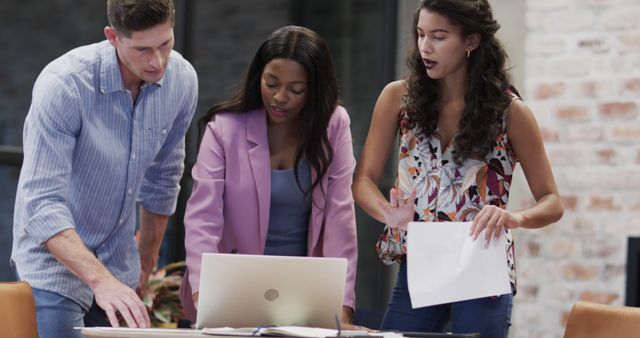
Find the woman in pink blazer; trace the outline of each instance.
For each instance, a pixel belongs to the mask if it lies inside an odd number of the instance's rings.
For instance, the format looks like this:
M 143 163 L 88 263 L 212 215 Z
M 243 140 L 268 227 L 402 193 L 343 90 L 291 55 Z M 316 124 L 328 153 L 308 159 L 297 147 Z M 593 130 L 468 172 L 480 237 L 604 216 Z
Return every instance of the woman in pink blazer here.
M 354 289 L 357 259 L 357 247 L 354 204 L 351 191 L 352 177 L 355 166 L 348 114 L 338 103 L 338 92 L 334 69 L 328 50 L 322 38 L 308 28 L 287 26 L 275 31 L 259 48 L 250 65 L 243 85 L 234 97 L 213 107 L 199 122 L 202 138 L 196 165 L 192 172 L 195 184 L 186 208 L 185 223 L 185 241 L 188 272 L 181 288 L 181 300 L 188 318 L 194 320 L 199 287 L 201 256 L 206 252 L 249 254 L 269 254 L 343 257 L 348 259 L 348 269 L 341 321 L 351 324 L 355 305 Z

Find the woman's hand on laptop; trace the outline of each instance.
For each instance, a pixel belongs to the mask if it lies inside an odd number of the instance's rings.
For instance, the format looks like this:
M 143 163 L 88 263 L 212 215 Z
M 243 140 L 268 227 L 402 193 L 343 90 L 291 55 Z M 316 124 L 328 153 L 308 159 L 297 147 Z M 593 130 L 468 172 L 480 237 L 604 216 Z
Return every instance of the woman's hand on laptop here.
M 351 308 L 347 306 L 342 306 L 341 324 L 352 324 L 354 315 L 354 310 Z
M 355 325 L 353 324 L 354 312 L 350 307 L 344 306 L 342 308 L 342 315 L 341 319 L 340 328 L 342 330 L 355 331 L 359 331 L 376 332 L 376 330 L 370 329 L 363 326 Z
M 362 326 L 349 323 L 341 323 L 340 329 L 343 331 L 350 331 L 354 332 L 359 331 L 372 333 L 379 332 L 379 331 Z M 361 335 L 363 334 L 358 334 Z
M 192 297 L 194 305 L 194 306 L 197 310 L 198 306 L 199 292 L 197 292 L 193 294 Z

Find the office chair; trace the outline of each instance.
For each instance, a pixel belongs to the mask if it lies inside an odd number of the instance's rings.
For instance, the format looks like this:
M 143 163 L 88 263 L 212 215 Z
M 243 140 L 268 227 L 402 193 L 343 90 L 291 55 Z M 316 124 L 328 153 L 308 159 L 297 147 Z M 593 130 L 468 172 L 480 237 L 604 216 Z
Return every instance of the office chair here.
M 0 285 L 0 330 L 2 330 L 1 336 L 5 338 L 38 338 L 35 305 L 32 290 L 27 282 L 2 282 Z
M 636 338 L 640 336 L 640 308 L 605 305 L 601 304 L 579 301 L 571 309 L 564 334 L 563 338 Z

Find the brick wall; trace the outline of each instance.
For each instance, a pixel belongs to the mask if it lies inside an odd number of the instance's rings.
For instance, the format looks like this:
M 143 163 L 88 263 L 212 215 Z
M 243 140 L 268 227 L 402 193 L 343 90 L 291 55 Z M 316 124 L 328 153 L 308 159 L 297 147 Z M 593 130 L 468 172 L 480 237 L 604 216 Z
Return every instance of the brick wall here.
M 516 235 L 519 293 L 515 300 L 512 337 L 562 337 L 568 311 L 577 300 L 584 300 L 616 305 L 624 305 L 627 237 L 640 235 L 640 0 L 526 0 L 525 87 L 527 101 L 534 112 L 542 130 L 547 150 L 566 209 L 564 217 L 556 224 L 541 230 L 528 231 L 518 230 Z M 520 198 L 521 205 L 530 202 L 525 198 Z

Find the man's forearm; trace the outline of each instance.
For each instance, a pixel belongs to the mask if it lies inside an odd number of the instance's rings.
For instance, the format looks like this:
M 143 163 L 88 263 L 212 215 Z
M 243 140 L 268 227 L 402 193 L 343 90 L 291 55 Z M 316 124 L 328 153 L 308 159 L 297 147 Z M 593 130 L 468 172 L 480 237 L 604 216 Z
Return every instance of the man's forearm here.
M 168 221 L 168 216 L 151 213 L 140 207 L 140 235 L 139 250 L 142 270 L 148 273 L 152 271 L 156 264 L 161 244 Z
M 131 288 L 125 285 L 113 276 L 107 269 L 83 243 L 73 228 L 62 231 L 45 242 L 45 245 L 55 257 L 92 289 L 94 293 L 94 298 L 97 305 L 105 311 L 109 319 L 110 324 L 115 327 L 120 326 L 116 313 L 121 314 L 129 327 L 149 327 L 150 323 L 146 307 Z
M 55 235 L 44 243 L 47 248 L 52 254 L 59 261 L 91 288 L 94 289 L 99 282 L 108 278 L 114 278 L 111 274 L 92 252 L 85 246 L 75 230 L 71 229 L 66 229 Z

